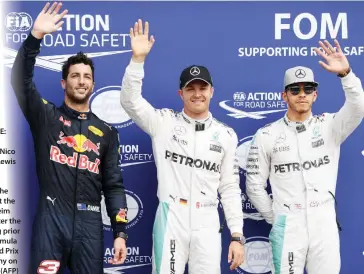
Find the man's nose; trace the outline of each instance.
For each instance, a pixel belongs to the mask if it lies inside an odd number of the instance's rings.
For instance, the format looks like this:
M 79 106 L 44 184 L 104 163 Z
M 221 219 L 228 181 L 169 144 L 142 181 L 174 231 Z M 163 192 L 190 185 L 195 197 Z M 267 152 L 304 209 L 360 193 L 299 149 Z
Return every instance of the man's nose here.
M 299 97 L 306 97 L 306 92 L 305 94 L 304 88 L 302 85 L 300 88 Z
M 80 78 L 79 76 L 79 85 L 84 85 L 85 83 L 85 78 L 81 76 Z
M 201 90 L 198 88 L 197 87 L 194 91 L 194 95 L 199 97 L 200 96 L 202 95 L 202 90 Z

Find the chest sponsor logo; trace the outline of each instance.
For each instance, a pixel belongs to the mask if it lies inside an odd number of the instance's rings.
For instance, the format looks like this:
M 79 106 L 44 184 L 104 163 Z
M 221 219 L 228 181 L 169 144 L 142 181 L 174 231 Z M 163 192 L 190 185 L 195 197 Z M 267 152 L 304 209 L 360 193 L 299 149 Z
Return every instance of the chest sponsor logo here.
M 171 161 L 179 164 L 197 168 L 205 169 L 206 170 L 220 173 L 220 165 L 207 160 L 195 159 L 192 158 L 184 155 L 182 155 L 166 150 L 165 153 L 165 159 L 169 159 Z
M 309 160 L 302 163 L 302 164 L 297 162 L 291 163 L 282 164 L 278 165 L 274 165 L 275 174 L 276 173 L 282 173 L 299 171 L 304 170 L 309 170 L 312 168 L 318 168 L 322 166 L 330 163 L 329 155 L 328 157 L 327 155 L 322 158 L 320 158 L 316 160 Z
M 174 130 L 176 134 L 181 136 L 185 135 L 187 131 L 185 127 L 180 125 L 178 125 L 174 127 Z
M 220 145 L 210 144 L 210 150 L 213 151 L 220 153 L 222 152 L 222 147 Z
M 185 146 L 189 145 L 188 144 L 188 142 L 186 140 L 178 138 L 176 135 L 173 135 L 172 138 L 174 141 Z
M 290 146 L 286 145 L 282 145 L 284 146 L 274 147 L 273 149 L 273 153 L 283 152 L 287 152 L 290 151 Z
M 71 125 L 71 121 L 69 120 L 64 119 L 63 116 L 60 116 L 59 121 L 60 121 L 65 125 L 63 126 L 67 126 L 70 127 Z
M 310 138 L 314 139 L 317 139 L 321 137 L 321 130 L 319 126 L 317 125 L 316 124 L 313 128 L 312 133 L 312 137 Z
M 78 154 L 85 152 L 92 152 L 99 156 L 100 143 L 95 144 L 85 136 L 81 134 L 79 134 L 72 136 L 65 136 L 63 132 L 60 132 L 59 139 L 56 143 L 60 145 L 65 145 L 76 150 L 71 157 L 61 152 L 61 150 L 58 146 L 52 145 L 50 149 L 50 160 L 61 164 L 65 164 L 71 167 L 77 168 L 77 164 L 79 169 L 85 169 L 95 174 L 99 174 L 100 159 L 96 158 L 94 162 L 89 160 L 89 156 L 82 154 Z
M 324 145 L 324 140 L 323 139 L 319 139 L 319 140 L 312 142 L 312 147 L 315 148 L 319 147 L 323 145 Z

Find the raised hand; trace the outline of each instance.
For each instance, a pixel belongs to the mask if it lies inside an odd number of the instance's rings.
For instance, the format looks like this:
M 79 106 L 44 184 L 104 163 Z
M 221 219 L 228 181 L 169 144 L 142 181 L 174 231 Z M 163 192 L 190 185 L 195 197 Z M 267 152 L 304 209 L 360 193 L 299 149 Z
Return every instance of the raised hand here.
M 321 40 L 319 43 L 320 45 L 323 49 L 325 53 L 324 53 L 317 48 L 314 49 L 318 55 L 319 55 L 327 62 L 319 61 L 319 64 L 328 71 L 330 72 L 339 73 L 344 73 L 348 71 L 350 67 L 349 63 L 340 46 L 338 41 L 336 39 L 334 40 L 335 48 L 326 40 L 325 39 L 324 44 Z
M 152 35 L 149 39 L 149 23 L 145 21 L 144 30 L 143 32 L 143 27 L 142 20 L 140 19 L 135 23 L 134 28 L 130 28 L 131 46 L 133 53 L 132 59 L 137 62 L 144 62 L 144 61 L 146 57 L 149 53 L 155 41 L 154 37 Z
M 39 14 L 34 23 L 32 31 L 32 35 L 39 39 L 43 38 L 45 34 L 48 34 L 53 32 L 60 28 L 63 25 L 64 21 L 60 21 L 68 12 L 68 10 L 64 10 L 61 14 L 58 14 L 62 6 L 62 3 L 60 3 L 54 2 L 50 8 L 50 3 L 47 3 Z

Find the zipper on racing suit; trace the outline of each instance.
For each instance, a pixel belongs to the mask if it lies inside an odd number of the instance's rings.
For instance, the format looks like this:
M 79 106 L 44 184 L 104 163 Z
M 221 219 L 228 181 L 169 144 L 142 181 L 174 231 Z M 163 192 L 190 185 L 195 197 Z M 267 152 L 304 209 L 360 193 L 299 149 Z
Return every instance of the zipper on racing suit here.
M 189 225 L 190 231 L 192 228 L 192 201 L 193 183 L 193 179 L 196 179 L 196 173 L 195 166 L 194 164 L 191 172 L 190 185 L 190 196 L 189 198 L 190 200 L 188 204 L 189 206 L 190 215 L 189 220 Z M 193 128 L 194 132 L 194 136 L 193 141 L 194 139 L 193 152 L 193 159 L 195 159 L 196 155 L 197 138 L 197 134 L 196 125 L 194 125 Z
M 73 225 L 72 242 L 72 246 L 73 248 L 76 226 L 76 217 L 78 212 L 77 201 L 77 192 L 78 186 L 79 168 L 79 163 L 82 153 L 81 151 L 76 153 L 78 153 L 78 155 L 76 165 L 76 172 L 74 197 L 74 208 Z M 83 123 L 85 119 L 83 118 L 78 118 L 80 123 L 79 130 L 79 134 L 82 135 L 82 123 Z M 88 140 L 88 135 L 86 137 Z

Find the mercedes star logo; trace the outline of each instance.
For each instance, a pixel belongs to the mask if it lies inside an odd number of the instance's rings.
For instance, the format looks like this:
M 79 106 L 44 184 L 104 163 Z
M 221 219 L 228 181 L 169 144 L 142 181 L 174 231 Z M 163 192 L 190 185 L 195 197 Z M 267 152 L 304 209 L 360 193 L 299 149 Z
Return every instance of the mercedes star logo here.
M 174 127 L 175 132 L 179 135 L 184 135 L 186 132 L 186 128 L 185 128 L 182 126 L 178 125 Z
M 279 136 L 277 137 L 276 142 L 277 143 L 281 143 L 285 141 L 286 140 L 286 136 L 284 132 L 281 132 Z
M 297 71 L 296 69 L 295 76 L 298 78 L 304 78 L 306 75 L 305 71 L 302 69 L 298 69 Z
M 200 69 L 197 67 L 195 66 L 190 69 L 190 73 L 192 76 L 196 76 L 200 74 Z

